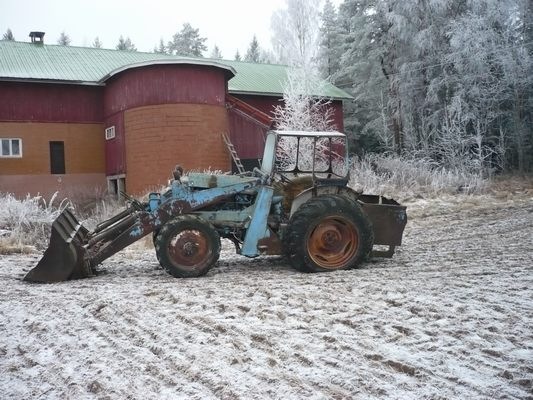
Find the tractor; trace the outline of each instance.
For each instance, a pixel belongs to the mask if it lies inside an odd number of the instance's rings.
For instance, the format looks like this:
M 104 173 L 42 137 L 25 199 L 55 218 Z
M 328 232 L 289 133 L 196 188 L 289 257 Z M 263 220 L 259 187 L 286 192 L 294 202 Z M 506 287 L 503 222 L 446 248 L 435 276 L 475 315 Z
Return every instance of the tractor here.
M 84 227 L 67 207 L 52 224 L 50 243 L 38 264 L 23 279 L 32 282 L 54 282 L 96 276 L 96 267 L 104 260 L 147 235 L 152 234 L 157 258 L 161 266 L 174 277 L 185 278 L 204 276 L 218 261 L 221 248 L 221 237 L 234 243 L 237 254 L 248 257 L 264 255 L 285 255 L 292 267 L 303 272 L 322 272 L 354 268 L 372 256 L 392 257 L 396 246 L 400 245 L 407 220 L 406 207 L 384 196 L 363 194 L 348 187 L 349 169 L 346 135 L 335 132 L 269 131 L 266 136 L 263 157 L 259 167 L 234 174 L 189 172 L 185 175 L 178 165 L 167 188 L 158 193 L 152 193 L 142 202 L 129 196 L 125 209 L 113 217 L 99 224 L 91 231 Z M 229 148 L 235 162 L 242 167 L 231 144 Z

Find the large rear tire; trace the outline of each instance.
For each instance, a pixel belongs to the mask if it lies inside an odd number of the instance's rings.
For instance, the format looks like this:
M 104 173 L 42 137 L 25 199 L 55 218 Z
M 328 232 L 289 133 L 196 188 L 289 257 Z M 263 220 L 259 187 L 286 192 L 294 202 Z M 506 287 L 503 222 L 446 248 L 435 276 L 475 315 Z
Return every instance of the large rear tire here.
M 218 233 L 211 224 L 197 216 L 193 215 L 181 215 L 168 222 L 163 226 L 155 237 L 155 247 L 158 260 L 162 267 L 169 273 L 175 277 L 182 278 L 196 277 L 205 275 L 217 262 L 220 254 L 220 238 Z
M 291 218 L 284 236 L 285 252 L 292 266 L 296 269 L 303 272 L 321 272 L 347 269 L 356 267 L 370 254 L 373 244 L 373 231 L 370 223 L 359 205 L 354 201 L 339 195 L 325 195 L 310 199 L 299 208 Z

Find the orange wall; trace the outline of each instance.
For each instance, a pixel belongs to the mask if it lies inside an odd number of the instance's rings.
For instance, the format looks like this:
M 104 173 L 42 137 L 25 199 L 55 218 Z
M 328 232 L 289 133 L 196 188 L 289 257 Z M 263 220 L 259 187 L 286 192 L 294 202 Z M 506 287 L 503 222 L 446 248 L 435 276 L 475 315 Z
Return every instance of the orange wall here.
M 104 142 L 104 129 L 103 124 L 47 123 L 38 123 L 0 122 L 0 138 L 20 138 L 22 142 L 22 158 L 0 158 L 0 175 L 50 175 L 50 164 L 49 141 L 64 141 L 65 149 L 65 164 L 66 174 L 99 173 L 105 173 Z
M 213 105 L 183 104 L 164 104 L 166 105 L 148 106 L 127 110 L 124 115 L 126 158 L 126 191 L 131 194 L 140 194 L 159 185 L 166 185 L 176 164 L 180 164 L 185 170 L 198 169 L 203 170 L 207 168 L 218 169 L 226 171 L 230 170 L 230 159 L 221 135 L 228 132 L 228 117 L 225 107 Z
M 18 198 L 23 198 L 27 195 L 33 196 L 42 195 L 47 201 L 57 192 L 57 200 L 60 201 L 65 197 L 75 202 L 101 198 L 107 189 L 107 181 L 104 173 L 86 173 L 84 174 L 52 175 L 35 174 L 37 175 L 4 175 L 0 174 L 0 192 L 13 194 Z M 56 207 L 59 204 L 55 203 Z

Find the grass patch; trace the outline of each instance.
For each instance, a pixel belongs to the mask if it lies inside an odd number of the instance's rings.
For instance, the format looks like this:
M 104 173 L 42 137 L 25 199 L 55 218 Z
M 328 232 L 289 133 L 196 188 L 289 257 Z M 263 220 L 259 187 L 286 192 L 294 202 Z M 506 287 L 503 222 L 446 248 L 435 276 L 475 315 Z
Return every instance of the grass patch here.
M 443 167 L 429 159 L 410 158 L 389 154 L 368 154 L 362 158 L 356 158 L 352 160 L 350 168 L 350 186 L 358 191 L 362 191 L 366 193 L 381 194 L 402 199 L 416 197 L 436 196 L 443 194 L 478 194 L 484 192 L 489 187 L 490 181 L 482 176 L 467 170 L 450 169 Z

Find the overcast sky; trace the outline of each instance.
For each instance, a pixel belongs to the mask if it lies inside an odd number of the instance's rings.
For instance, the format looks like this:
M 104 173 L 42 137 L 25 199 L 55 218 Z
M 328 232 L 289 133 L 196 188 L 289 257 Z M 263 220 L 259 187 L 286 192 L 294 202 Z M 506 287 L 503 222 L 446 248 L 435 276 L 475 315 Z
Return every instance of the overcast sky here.
M 44 31 L 46 44 L 56 44 L 61 31 L 65 31 L 72 40 L 71 45 L 78 46 L 90 46 L 97 35 L 105 48 L 115 48 L 120 35 L 129 36 L 139 51 L 152 51 L 162 37 L 166 43 L 187 22 L 200 30 L 200 35 L 207 38 L 207 57 L 215 44 L 219 47 L 224 58 L 233 59 L 237 50 L 244 55 L 255 33 L 261 47 L 271 49 L 270 21 L 272 13 L 276 10 L 285 7 L 285 0 L 154 0 L 147 1 L 133 0 L 89 0 L 85 1 L 71 0 L 0 0 L 0 35 L 10 27 L 17 41 L 29 41 L 29 31 Z M 333 0 L 337 7 L 343 0 Z

